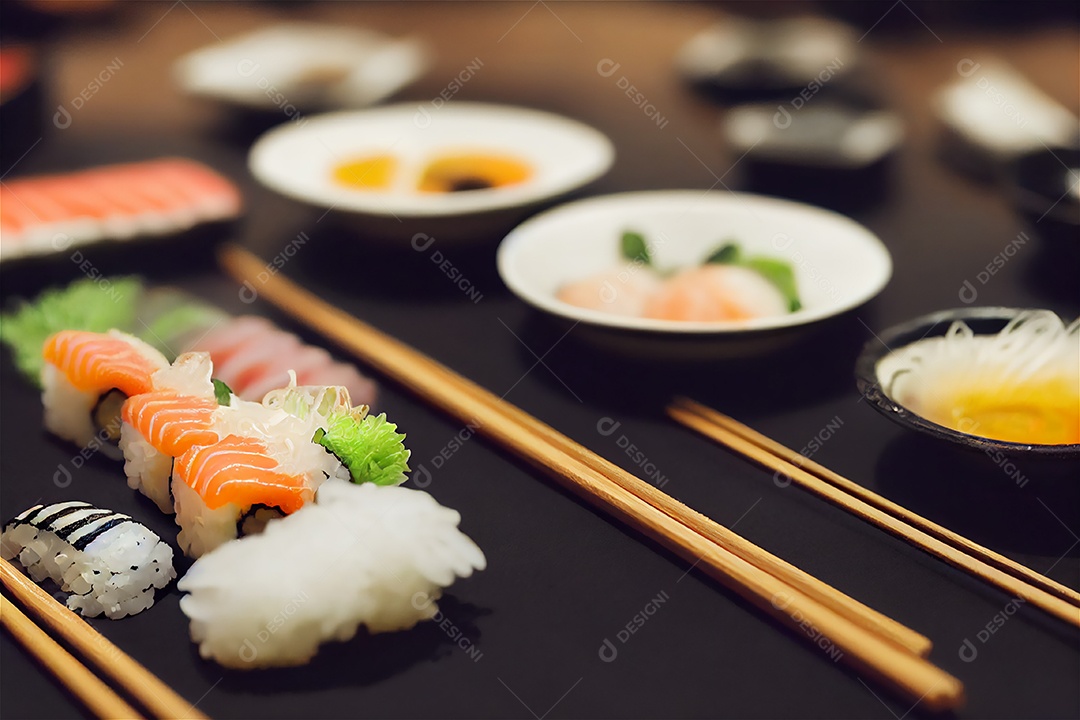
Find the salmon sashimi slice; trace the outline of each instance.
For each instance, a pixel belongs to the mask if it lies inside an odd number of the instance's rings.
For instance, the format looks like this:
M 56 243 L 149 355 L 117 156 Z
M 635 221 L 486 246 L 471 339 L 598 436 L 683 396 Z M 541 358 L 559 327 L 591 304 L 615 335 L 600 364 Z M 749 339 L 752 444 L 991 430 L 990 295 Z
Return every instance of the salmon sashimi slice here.
M 279 508 L 286 513 L 292 513 L 314 498 L 314 491 L 302 475 L 289 475 L 281 471 L 278 462 L 269 455 L 269 447 L 258 440 L 230 435 L 212 445 L 193 447 L 176 459 L 175 476 L 198 493 L 211 511 L 232 502 L 244 508 L 259 504 Z
M 194 446 L 212 445 L 218 441 L 218 434 L 212 430 L 213 417 L 218 405 L 214 400 L 183 395 L 170 391 L 155 391 L 132 396 L 124 403 L 121 413 L 123 421 L 136 429 L 153 448 L 171 457 L 177 457 Z
M 116 388 L 129 397 L 152 390 L 151 374 L 168 365 L 166 359 L 147 345 L 145 350 L 137 346 L 134 339 L 130 340 L 120 335 L 67 330 L 57 333 L 49 338 L 43 346 L 43 356 L 45 360 L 59 369 L 76 388 L 84 391 Z

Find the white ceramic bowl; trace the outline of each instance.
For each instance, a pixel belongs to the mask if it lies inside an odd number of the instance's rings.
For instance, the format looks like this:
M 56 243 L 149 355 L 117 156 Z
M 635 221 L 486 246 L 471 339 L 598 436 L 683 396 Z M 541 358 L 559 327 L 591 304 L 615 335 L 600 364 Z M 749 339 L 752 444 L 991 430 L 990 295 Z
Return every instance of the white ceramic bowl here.
M 608 330 L 656 336 L 692 336 L 715 339 L 796 328 L 828 318 L 861 305 L 879 293 L 891 276 L 892 265 L 889 253 L 879 239 L 865 227 L 837 213 L 804 204 L 762 196 L 716 191 L 677 190 L 618 194 L 591 198 L 558 207 L 526 221 L 506 237 L 498 249 L 498 269 L 503 280 L 517 296 L 546 313 Z M 682 322 L 620 316 L 567 304 L 556 298 L 557 290 L 567 282 L 582 279 L 626 263 L 620 256 L 620 235 L 627 230 L 636 230 L 658 245 L 652 251 L 654 263 L 661 268 L 695 265 L 724 242 L 736 241 L 748 255 L 768 256 L 791 263 L 803 308 L 790 314 L 734 322 Z
M 478 240 L 503 233 L 531 209 L 573 191 L 603 175 L 614 161 L 614 147 L 607 137 L 589 126 L 557 115 L 522 108 L 455 101 L 437 108 L 431 104 L 402 104 L 361 111 L 332 113 L 313 117 L 303 124 L 290 124 L 273 129 L 256 142 L 249 155 L 249 167 L 258 180 L 285 196 L 345 216 L 359 233 L 377 237 L 409 237 L 420 231 L 445 240 Z M 514 155 L 533 166 L 534 176 L 519 185 L 454 193 L 420 193 L 410 189 L 425 162 L 439 151 L 466 149 Z M 399 157 L 401 168 L 395 184 L 386 190 L 356 190 L 336 184 L 332 177 L 333 167 L 347 159 L 385 153 Z

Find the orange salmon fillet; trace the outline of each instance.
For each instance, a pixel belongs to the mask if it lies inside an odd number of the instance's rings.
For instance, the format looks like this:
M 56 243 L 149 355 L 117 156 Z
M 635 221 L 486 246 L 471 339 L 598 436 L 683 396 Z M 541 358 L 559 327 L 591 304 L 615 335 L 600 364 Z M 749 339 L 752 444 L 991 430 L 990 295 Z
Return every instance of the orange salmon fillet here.
M 314 492 L 300 475 L 288 475 L 280 471 L 278 462 L 269 456 L 267 446 L 258 440 L 229 435 L 213 445 L 192 448 L 176 459 L 175 475 L 200 495 L 208 508 L 217 509 L 228 503 L 234 503 L 242 507 L 249 507 L 256 504 L 278 507 L 286 513 L 294 512 L 314 498 Z
M 72 384 L 81 390 L 104 390 L 116 388 L 130 397 L 152 390 L 151 375 L 160 368 L 153 360 L 147 358 L 134 346 L 123 339 L 105 334 L 82 331 L 62 331 L 50 337 L 45 343 L 43 349 L 43 358 L 64 373 Z
M 138 431 L 153 448 L 171 457 L 177 457 L 194 446 L 212 445 L 220 438 L 211 428 L 213 414 L 219 405 L 213 400 L 183 395 L 170 391 L 155 391 L 132 396 L 123 405 L 121 415 L 123 420 Z

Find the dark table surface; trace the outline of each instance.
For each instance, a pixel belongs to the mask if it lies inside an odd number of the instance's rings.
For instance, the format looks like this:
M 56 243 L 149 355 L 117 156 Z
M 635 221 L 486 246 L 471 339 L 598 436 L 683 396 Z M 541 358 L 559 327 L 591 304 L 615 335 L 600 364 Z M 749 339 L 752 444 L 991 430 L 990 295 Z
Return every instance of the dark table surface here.
M 967 684 L 968 701 L 961 717 L 1077 717 L 1080 713 L 1080 637 L 1077 632 L 834 508 L 664 419 L 663 404 L 678 392 L 714 405 L 797 450 L 818 439 L 815 459 L 852 479 L 1074 588 L 1080 587 L 1080 506 L 1074 482 L 1033 477 L 1023 488 L 994 466 L 911 437 L 863 403 L 851 377 L 855 356 L 874 331 L 928 312 L 962 305 L 957 293 L 1023 231 L 1032 237 L 979 291 L 978 304 L 1050 308 L 1070 318 L 1080 310 L 1075 256 L 1057 257 L 1009 206 L 999 186 L 971 181 L 942 165 L 929 97 L 964 58 L 1000 54 L 1075 113 L 1080 100 L 1076 23 L 978 31 L 943 19 L 915 25 L 902 2 L 877 25 L 869 18 L 857 29 L 883 98 L 907 123 L 908 140 L 891 166 L 883 199 L 848 211 L 878 234 L 894 256 L 895 277 L 879 297 L 771 357 L 676 364 L 614 356 L 553 325 L 509 294 L 494 272 L 494 236 L 474 250 L 445 251 L 484 296 L 472 304 L 424 254 L 377 251 L 258 189 L 245 170 L 245 132 L 225 125 L 220 109 L 183 98 L 172 85 L 168 66 L 179 54 L 277 18 L 331 19 L 424 38 L 436 52 L 433 68 L 400 98 L 426 104 L 476 57 L 483 64 L 455 98 L 513 103 L 562 113 L 599 127 L 617 144 L 617 164 L 589 193 L 656 188 L 709 188 L 719 176 L 731 189 L 747 189 L 745 167 L 723 146 L 716 129 L 721 110 L 680 83 L 672 62 L 679 45 L 722 12 L 703 5 L 527 3 L 288 6 L 222 6 L 184 2 L 130 6 L 108 23 L 69 27 L 46 44 L 47 108 L 69 101 L 114 57 L 123 65 L 62 131 L 48 123 L 10 174 L 23 174 L 176 152 L 206 160 L 242 184 L 250 207 L 238 239 L 270 258 L 303 231 L 313 239 L 285 272 L 322 296 L 450 366 L 631 471 L 663 477 L 664 490 L 787 560 L 932 638 L 932 660 Z M 453 586 L 441 604 L 445 617 L 478 652 L 466 652 L 438 625 L 326 646 L 308 667 L 244 674 L 199 660 L 173 589 L 151 611 L 123 621 L 91 623 L 209 715 L 219 717 L 898 717 L 923 715 L 920 706 L 895 700 L 638 534 L 589 508 L 504 452 L 476 438 L 437 460 L 463 427 L 386 382 L 379 405 L 407 432 L 415 464 L 431 471 L 430 493 L 463 514 L 462 528 L 487 552 L 489 569 Z M 51 480 L 59 465 L 72 463 L 72 449 L 42 433 L 40 402 L 4 352 L 0 365 L 0 515 L 7 517 L 40 500 L 83 499 L 134 514 L 167 539 L 176 528 L 121 483 L 116 466 L 94 457 L 61 490 Z M 0 715 L 11 718 L 72 716 L 84 712 L 4 633 L 0 638 Z M 230 311 L 275 314 L 267 305 L 246 306 L 207 256 L 179 269 L 146 264 L 147 273 L 197 291 Z M 661 129 L 596 65 L 610 58 L 668 121 Z M 599 657 L 605 639 L 619 650 L 612 663 Z M 960 657 L 966 640 L 978 650 L 973 661 Z M 313 343 L 321 339 L 282 321 Z

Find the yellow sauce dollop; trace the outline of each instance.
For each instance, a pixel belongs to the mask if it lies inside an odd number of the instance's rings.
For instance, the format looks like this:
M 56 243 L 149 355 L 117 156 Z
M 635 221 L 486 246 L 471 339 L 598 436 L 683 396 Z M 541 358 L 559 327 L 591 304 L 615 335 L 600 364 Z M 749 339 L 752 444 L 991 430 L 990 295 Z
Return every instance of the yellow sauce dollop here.
M 346 187 L 363 190 L 385 190 L 391 185 L 398 166 L 398 159 L 392 155 L 376 155 L 363 158 L 349 160 L 334 167 L 333 174 L 334 181 Z
M 1076 394 L 1075 384 L 1064 377 L 1058 376 L 1038 379 L 1021 385 L 998 387 L 984 387 L 937 399 L 920 410 L 929 420 L 969 434 L 1010 442 L 1051 445 L 1080 443 L 1080 397 Z

